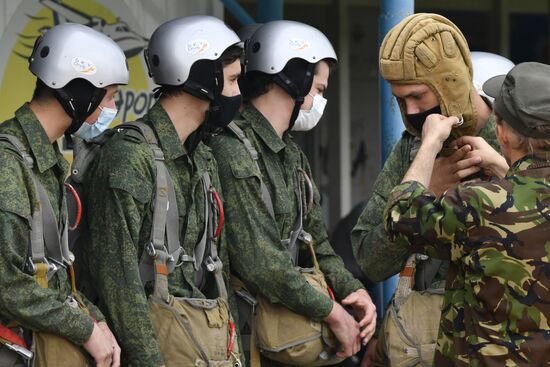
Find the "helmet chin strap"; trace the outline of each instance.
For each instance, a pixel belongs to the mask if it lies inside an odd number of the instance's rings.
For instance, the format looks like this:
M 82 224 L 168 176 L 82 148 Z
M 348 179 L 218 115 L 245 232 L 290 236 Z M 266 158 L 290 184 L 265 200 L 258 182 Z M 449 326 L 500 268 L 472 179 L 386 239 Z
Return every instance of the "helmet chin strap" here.
M 99 105 L 106 93 L 105 88 L 97 88 L 87 81 L 82 79 L 75 79 L 62 88 L 54 90 L 56 98 L 59 102 L 68 116 L 72 118 L 71 124 L 65 132 L 65 136 L 69 136 L 78 130 L 84 122 L 85 120 Z
M 308 63 L 306 68 L 304 77 L 302 80 L 302 85 L 298 86 L 285 72 L 281 71 L 274 77 L 273 81 L 289 94 L 295 102 L 289 122 L 289 126 L 287 130 L 291 130 L 294 125 L 302 105 L 311 87 L 313 80 L 315 65 L 316 64 Z

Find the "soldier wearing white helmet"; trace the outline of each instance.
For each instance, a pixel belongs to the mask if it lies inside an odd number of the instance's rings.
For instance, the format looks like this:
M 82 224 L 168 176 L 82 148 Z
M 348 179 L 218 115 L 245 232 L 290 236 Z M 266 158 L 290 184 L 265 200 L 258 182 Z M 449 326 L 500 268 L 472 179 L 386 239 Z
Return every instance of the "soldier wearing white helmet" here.
M 2 291 L 0 308 L 0 365 L 5 366 L 87 366 L 92 358 L 97 366 L 119 366 L 120 349 L 101 312 L 79 294 L 69 280 L 74 258 L 69 249 L 66 235 L 68 226 L 63 183 L 67 175 L 68 165 L 59 150 L 56 141 L 64 134 L 77 134 L 87 136 L 97 124 L 102 124 L 114 115 L 105 113 L 114 107 L 114 97 L 119 85 L 128 83 L 128 72 L 124 53 L 110 38 L 86 26 L 75 24 L 61 24 L 50 29 L 36 41 L 29 63 L 30 71 L 37 76 L 37 85 L 32 99 L 17 110 L 14 117 L 0 125 L 0 151 L 2 184 L 0 188 L 0 284 Z
M 311 178 L 311 171 L 307 158 L 290 136 L 291 129 L 309 130 L 317 124 L 322 115 L 326 100 L 323 95 L 328 85 L 330 66 L 336 62 L 336 54 L 326 36 L 314 27 L 293 21 L 276 21 L 267 23 L 254 32 L 247 43 L 245 58 L 245 74 L 247 90 L 243 92 L 249 100 L 239 120 L 231 124 L 225 134 L 213 137 L 210 144 L 217 159 L 225 197 L 227 232 L 232 271 L 244 284 L 238 286 L 238 294 L 252 293 L 259 301 L 250 343 L 251 365 L 257 365 L 257 347 L 262 353 L 261 366 L 311 366 L 332 364 L 357 352 L 361 343 L 369 339 L 375 328 L 375 308 L 363 287 L 345 268 L 343 262 L 333 251 L 328 241 L 321 211 L 319 194 Z M 341 304 L 352 305 L 357 312 L 357 322 L 346 312 Z M 324 338 L 320 337 L 319 330 L 323 330 Z
M 219 19 L 209 16 L 191 16 L 172 20 L 159 26 L 152 35 L 144 55 L 153 81 L 160 86 L 156 89 L 157 103 L 138 121 L 124 125 L 103 147 L 88 172 L 85 187 L 90 199 L 88 203 L 89 244 L 86 248 L 85 255 L 95 289 L 101 300 L 104 311 L 120 341 L 124 361 L 131 366 L 175 366 L 222 365 L 241 366 L 241 357 L 231 309 L 232 292 L 228 292 L 228 257 L 223 230 L 223 210 L 216 162 L 210 151 L 202 142 L 204 135 L 223 129 L 231 120 L 241 104 L 238 82 L 242 46 L 238 36 Z
M 78 24 L 60 24 L 48 32 L 44 36 L 38 39 L 29 60 L 29 70 L 37 76 L 37 88 L 35 92 L 35 97 L 40 97 L 44 94 L 53 94 L 72 121 L 65 134 L 74 134 L 82 138 L 90 139 L 98 135 L 107 128 L 117 114 L 114 97 L 118 90 L 118 85 L 127 84 L 129 79 L 129 75 L 125 56 L 119 46 L 106 36 L 97 32 L 91 32 L 89 28 Z M 97 49 L 101 49 L 99 56 Z

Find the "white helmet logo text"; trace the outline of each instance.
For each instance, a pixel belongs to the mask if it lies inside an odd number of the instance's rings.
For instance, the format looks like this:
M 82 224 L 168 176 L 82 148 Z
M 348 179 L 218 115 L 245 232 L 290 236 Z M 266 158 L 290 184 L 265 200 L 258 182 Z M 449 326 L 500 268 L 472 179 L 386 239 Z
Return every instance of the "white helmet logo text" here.
M 292 38 L 294 39 L 289 39 L 289 48 L 294 51 L 302 51 L 308 49 L 310 46 L 309 42 L 303 39 L 297 38 Z
M 93 62 L 84 58 L 80 57 L 74 57 L 71 62 L 72 67 L 78 72 L 85 75 L 92 75 L 96 73 L 97 69 Z
M 207 50 L 209 46 L 209 44 L 207 40 L 192 40 L 187 43 L 186 49 L 188 53 L 193 54 L 199 54 Z

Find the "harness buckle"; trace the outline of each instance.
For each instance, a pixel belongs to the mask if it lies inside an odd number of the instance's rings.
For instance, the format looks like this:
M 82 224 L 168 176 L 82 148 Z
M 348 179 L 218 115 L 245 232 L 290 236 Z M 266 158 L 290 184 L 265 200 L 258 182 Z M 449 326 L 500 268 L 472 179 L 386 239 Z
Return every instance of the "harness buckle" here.
M 147 253 L 152 259 L 156 259 L 158 256 L 158 254 L 152 241 L 151 241 L 146 245 L 145 249 Z
M 215 259 L 214 259 L 210 256 L 208 256 L 204 261 L 206 268 L 209 272 L 213 272 L 219 269 L 221 269 L 222 265 L 221 261 L 218 257 Z
M 26 271 L 31 275 L 35 275 L 37 270 L 35 265 L 31 257 L 28 257 L 26 262 L 24 266 Z
M 312 242 L 312 235 L 307 232 L 303 230 L 302 229 L 298 235 L 298 239 L 302 241 L 308 245 Z

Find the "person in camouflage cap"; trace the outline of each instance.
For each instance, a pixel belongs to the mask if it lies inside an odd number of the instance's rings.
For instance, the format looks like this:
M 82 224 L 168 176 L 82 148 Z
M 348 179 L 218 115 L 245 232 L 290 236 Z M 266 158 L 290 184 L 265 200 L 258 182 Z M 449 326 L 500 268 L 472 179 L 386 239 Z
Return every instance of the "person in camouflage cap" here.
M 228 259 L 223 230 L 217 240 L 218 255 L 211 258 L 211 237 L 204 231 L 212 224 L 206 211 L 211 199 L 210 192 L 221 192 L 216 162 L 209 148 L 201 142 L 204 135 L 221 128 L 231 121 L 242 102 L 237 81 L 240 74 L 240 59 L 242 48 L 238 36 L 219 19 L 209 16 L 190 16 L 172 20 L 161 25 L 154 32 L 145 51 L 146 61 L 153 81 L 160 86 L 156 91 L 157 102 L 139 121 L 149 127 L 157 139 L 169 177 L 173 184 L 177 209 L 175 235 L 181 246 L 168 262 L 175 264 L 172 271 L 166 271 L 168 286 L 168 299 L 180 298 L 211 299 L 222 297 L 220 287 L 228 288 Z M 156 219 L 155 200 L 156 184 L 160 169 L 148 143 L 139 132 L 131 129 L 121 129 L 103 147 L 91 166 L 84 182 L 88 207 L 89 238 L 81 241 L 86 244 L 84 254 L 92 288 L 87 290 L 99 297 L 101 307 L 121 342 L 122 354 L 127 365 L 148 367 L 165 365 L 167 356 L 162 354 L 161 347 L 171 343 L 157 338 L 148 303 L 156 289 L 157 282 L 140 276 L 143 257 L 152 253 L 145 250 L 151 242 L 153 227 Z M 236 358 L 228 344 L 237 345 L 235 335 L 227 335 L 231 342 L 222 345 L 224 362 L 228 364 Z M 210 258 L 217 269 L 223 263 L 223 285 L 204 268 Z M 195 348 L 175 339 L 172 344 L 175 355 L 181 348 L 191 351 Z M 167 219 L 166 232 L 160 240 L 171 237 Z M 207 244 L 203 252 L 195 251 L 204 240 Z M 221 339 L 210 343 L 220 349 Z M 166 211 L 174 205 L 169 200 Z M 207 175 L 211 184 L 205 182 Z
M 450 260 L 434 366 L 543 366 L 550 360 L 550 346 L 548 342 L 550 310 L 548 305 L 550 280 L 547 243 L 549 239 L 550 218 L 547 211 L 550 206 L 550 66 L 538 63 L 523 63 L 514 67 L 507 75 L 493 78 L 484 84 L 483 90 L 495 99 L 496 133 L 504 158 L 479 137 L 460 137 L 455 143 L 457 147 L 469 145 L 482 159 L 480 166 L 487 172 L 500 178 L 492 181 L 464 184 L 449 190 L 439 198 L 428 188 L 436 155 L 458 121 L 457 117 L 447 117 L 437 114 L 430 115 L 424 124 L 421 147 L 400 185 L 391 192 L 384 216 L 385 227 L 392 241 L 410 250 L 426 253 L 433 257 Z
M 312 175 L 307 157 L 291 139 L 290 130 L 310 130 L 321 118 L 326 101 L 322 96 L 327 87 L 331 64 L 336 61 L 336 55 L 327 37 L 314 27 L 301 23 L 289 21 L 274 21 L 261 26 L 249 40 L 245 55 L 247 93 L 250 102 L 235 122 L 257 154 L 257 160 L 251 159 L 250 150 L 231 131 L 215 137 L 209 141 L 220 167 L 220 174 L 226 200 L 227 230 L 232 272 L 237 275 L 251 292 L 316 321 L 325 321 L 341 342 L 343 350 L 337 354 L 346 358 L 359 350 L 361 340 L 366 342 L 373 333 L 375 324 L 375 309 L 370 297 L 359 281 L 346 270 L 340 257 L 335 254 L 329 243 L 326 228 L 322 218 L 319 194 L 312 180 L 305 199 L 299 194 L 304 187 L 299 178 Z M 290 238 L 303 230 L 311 235 L 314 251 L 321 269 L 334 293 L 336 301 L 318 291 L 307 281 L 300 268 L 312 267 L 312 257 L 302 238 L 298 239 L 295 246 L 290 246 Z M 340 302 L 353 306 L 358 312 L 358 323 L 345 311 Z M 279 366 L 280 364 L 262 356 L 261 366 Z M 298 230 L 295 225 L 299 222 L 303 226 Z
M 26 340 L 29 344 L 34 343 L 34 359 L 25 361 L 25 365 L 51 366 L 84 365 L 83 356 L 68 355 L 71 343 L 66 344 L 63 351 L 55 350 L 55 357 L 38 351 L 37 342 L 51 336 L 56 336 L 84 348 L 93 358 L 97 366 L 119 366 L 120 349 L 101 312 L 87 300 L 75 291 L 70 279 L 74 258 L 68 247 L 67 237 L 68 217 L 64 184 L 69 168 L 58 147 L 57 140 L 63 135 L 79 135 L 93 128 L 104 115 L 103 111 L 114 107 L 114 97 L 118 90 L 118 85 L 127 84 L 129 76 L 124 53 L 116 43 L 106 36 L 86 26 L 68 23 L 53 27 L 37 40 L 29 61 L 29 69 L 38 78 L 32 99 L 17 110 L 14 117 L 0 124 L 0 134 L 19 140 L 21 148 L 17 149 L 3 141 L 0 147 L 0 286 L 2 294 L 0 298 L 0 366 L 23 366 L 22 360 L 17 361 L 4 345 L 14 346 L 4 327 L 24 328 L 26 337 L 33 331 L 34 341 Z M 32 171 L 21 156 L 15 152 L 25 150 L 32 162 Z M 85 307 L 78 307 L 76 300 L 83 300 Z M 37 237 L 42 249 L 34 248 Z M 47 274 L 39 272 L 41 266 L 47 268 Z M 38 214 L 43 219 L 37 223 L 34 219 Z

